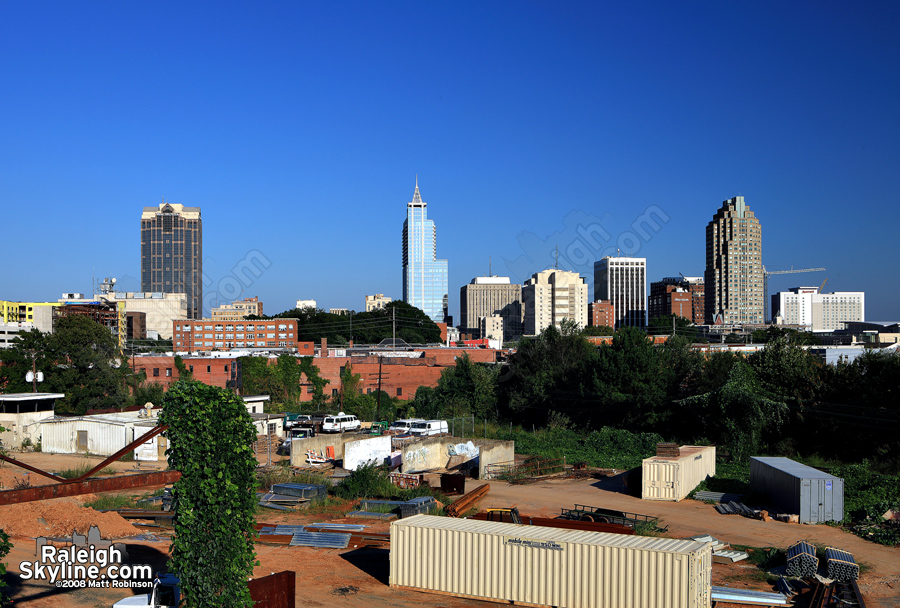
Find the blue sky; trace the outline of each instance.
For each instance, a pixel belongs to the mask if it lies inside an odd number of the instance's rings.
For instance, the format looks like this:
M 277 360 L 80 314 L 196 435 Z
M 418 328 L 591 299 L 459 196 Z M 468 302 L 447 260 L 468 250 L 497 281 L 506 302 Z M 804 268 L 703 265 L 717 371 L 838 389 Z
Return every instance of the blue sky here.
M 245 286 L 244 295 L 260 295 L 269 314 L 293 307 L 295 299 L 316 299 L 320 306 L 362 309 L 365 293 L 401 297 L 401 229 L 416 177 L 437 229 L 439 257 L 449 259 L 451 312 L 458 321 L 458 288 L 489 269 L 519 281 L 551 265 L 558 245 L 561 265 L 580 271 L 592 283 L 593 260 L 618 241 L 648 260 L 648 277 L 703 275 L 706 225 L 723 200 L 741 194 L 762 223 L 764 264 L 771 269 L 826 267 L 827 272 L 772 278 L 770 291 L 828 281 L 827 290 L 865 290 L 868 320 L 900 319 L 895 219 L 900 185 L 900 4 L 894 2 L 698 2 L 692 3 L 550 2 L 266 2 L 265 3 L 13 2 L 0 3 L 0 186 L 4 261 L 0 266 L 0 299 L 55 300 L 65 291 L 91 292 L 91 276 L 117 276 L 121 287 L 139 290 L 139 216 L 142 207 L 166 201 L 203 208 L 206 302 L 227 300 L 233 267 L 249 255 L 269 265 Z M 659 222 L 636 231 L 631 225 L 650 208 Z M 610 238 L 586 240 L 598 225 Z

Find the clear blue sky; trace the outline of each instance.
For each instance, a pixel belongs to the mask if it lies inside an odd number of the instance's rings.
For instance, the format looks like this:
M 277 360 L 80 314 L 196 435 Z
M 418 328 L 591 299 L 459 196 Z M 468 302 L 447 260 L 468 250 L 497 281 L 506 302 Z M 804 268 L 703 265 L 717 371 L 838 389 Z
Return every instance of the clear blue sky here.
M 292 308 L 296 299 L 316 298 L 320 306 L 362 309 L 365 293 L 401 297 L 401 229 L 416 177 L 437 227 L 438 257 L 449 259 L 451 312 L 458 323 L 459 287 L 489 270 L 521 280 L 552 265 L 554 246 L 560 246 L 560 263 L 592 279 L 593 260 L 618 239 L 648 261 L 648 278 L 704 273 L 705 226 L 723 200 L 741 194 L 762 222 L 764 263 L 770 269 L 824 266 L 827 272 L 772 278 L 771 291 L 829 280 L 826 290 L 865 290 L 868 320 L 900 319 L 896 222 L 900 183 L 900 2 L 263 2 L 33 2 L 0 3 L 0 194 L 2 198 L 0 299 L 55 300 L 65 291 L 91 292 L 91 276 L 118 276 L 121 287 L 139 290 L 139 213 L 162 200 L 202 208 L 207 302 L 247 252 L 258 251 L 272 263 L 243 293 L 262 297 L 267 314 Z M 653 204 L 669 219 L 638 234 L 630 225 Z

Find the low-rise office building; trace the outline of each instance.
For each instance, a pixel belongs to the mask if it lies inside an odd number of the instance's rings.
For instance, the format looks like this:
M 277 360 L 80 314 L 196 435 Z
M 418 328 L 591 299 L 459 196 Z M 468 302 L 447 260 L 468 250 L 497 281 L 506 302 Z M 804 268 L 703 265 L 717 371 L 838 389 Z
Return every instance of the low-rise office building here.
M 300 345 L 298 338 L 298 320 L 291 318 L 278 318 L 258 321 L 218 322 L 210 319 L 202 320 L 192 320 L 184 319 L 173 322 L 173 347 L 178 351 L 220 350 L 238 348 L 298 349 Z

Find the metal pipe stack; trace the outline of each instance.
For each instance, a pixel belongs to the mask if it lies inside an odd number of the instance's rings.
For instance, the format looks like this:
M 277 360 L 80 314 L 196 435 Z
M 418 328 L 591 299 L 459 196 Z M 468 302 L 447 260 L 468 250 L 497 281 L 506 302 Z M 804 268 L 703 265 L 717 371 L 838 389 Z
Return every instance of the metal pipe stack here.
M 857 580 L 859 576 L 859 567 L 854 558 L 850 553 L 834 548 L 828 547 L 826 550 L 826 558 L 828 577 L 834 580 L 843 582 Z
M 805 541 L 799 541 L 787 549 L 787 558 L 786 575 L 794 577 L 812 577 L 817 573 L 818 567 L 818 560 L 815 546 Z

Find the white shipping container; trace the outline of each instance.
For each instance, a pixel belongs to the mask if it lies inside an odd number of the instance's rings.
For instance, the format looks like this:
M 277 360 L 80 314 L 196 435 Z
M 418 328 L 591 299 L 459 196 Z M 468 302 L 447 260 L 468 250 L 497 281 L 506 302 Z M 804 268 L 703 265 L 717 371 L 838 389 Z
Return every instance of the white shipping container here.
M 678 458 L 654 457 L 644 459 L 642 463 L 642 499 L 653 500 L 679 501 L 686 497 L 699 483 L 710 477 L 715 476 L 715 446 L 682 446 Z
M 692 541 L 611 534 L 463 519 L 419 515 L 393 522 L 390 529 L 390 586 L 440 594 L 533 606 L 552 606 L 562 608 L 708 608 L 711 603 L 711 545 Z
M 41 443 L 43 452 L 68 454 L 83 453 L 101 456 L 109 456 L 121 449 L 130 441 L 130 428 L 126 423 L 88 417 L 75 418 L 44 421 L 41 425 Z

